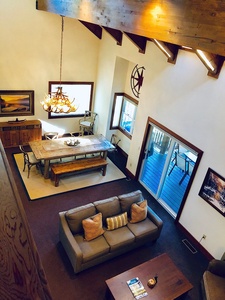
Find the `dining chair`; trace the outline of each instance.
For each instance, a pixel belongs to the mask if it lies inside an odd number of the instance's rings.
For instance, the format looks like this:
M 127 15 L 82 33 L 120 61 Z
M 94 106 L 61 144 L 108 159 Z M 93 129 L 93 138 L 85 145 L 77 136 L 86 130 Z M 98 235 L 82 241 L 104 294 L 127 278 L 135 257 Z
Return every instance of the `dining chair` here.
M 86 133 L 87 131 L 88 135 L 93 134 L 93 129 L 97 115 L 95 112 L 86 110 L 84 114 L 84 117 L 79 120 L 80 131 L 84 132 L 83 133 L 83 135 L 85 131 Z
M 188 173 L 188 165 L 187 165 L 188 163 L 185 157 L 181 156 L 183 155 L 176 152 L 175 153 L 175 158 L 173 159 L 174 163 L 173 167 L 172 168 L 168 174 L 169 177 L 170 175 L 174 169 L 176 167 L 177 167 L 182 171 L 183 175 L 180 181 L 179 180 L 179 185 L 181 184 Z
M 116 134 L 112 134 L 110 141 L 111 143 L 115 148 L 110 149 L 109 148 L 108 153 L 114 153 L 114 157 L 115 155 L 115 153 L 118 152 L 118 145 L 121 140 L 121 138 L 120 140 Z
M 58 132 L 45 132 L 44 135 L 45 139 L 51 140 L 52 139 L 57 139 L 59 134 Z
M 28 169 L 28 174 L 27 178 L 29 178 L 30 174 L 30 170 L 32 166 L 36 166 L 36 168 L 40 170 L 42 175 L 41 162 L 41 160 L 37 160 L 33 153 L 34 152 L 29 152 L 25 151 L 24 147 L 21 145 L 19 145 L 19 148 L 20 150 L 23 154 L 24 161 L 23 172 L 24 172 L 27 165 Z

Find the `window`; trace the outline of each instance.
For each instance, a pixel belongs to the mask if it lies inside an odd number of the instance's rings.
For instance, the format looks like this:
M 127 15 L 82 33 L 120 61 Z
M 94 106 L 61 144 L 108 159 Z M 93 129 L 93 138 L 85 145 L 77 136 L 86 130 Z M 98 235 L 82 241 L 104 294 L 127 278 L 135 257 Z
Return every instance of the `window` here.
M 115 93 L 113 106 L 111 124 L 110 129 L 118 129 L 124 133 L 124 134 L 130 138 L 132 137 L 135 122 L 137 109 L 138 101 L 132 98 L 124 93 Z
M 93 87 L 94 83 L 92 82 L 64 82 L 50 81 L 49 84 L 49 93 L 56 92 L 59 85 L 61 85 L 63 89 L 63 92 L 71 99 L 75 99 L 74 102 L 78 107 L 77 111 L 76 112 L 66 113 L 60 113 L 60 114 L 49 112 L 49 119 L 54 118 L 71 118 L 84 116 L 85 110 L 91 110 L 92 104 Z

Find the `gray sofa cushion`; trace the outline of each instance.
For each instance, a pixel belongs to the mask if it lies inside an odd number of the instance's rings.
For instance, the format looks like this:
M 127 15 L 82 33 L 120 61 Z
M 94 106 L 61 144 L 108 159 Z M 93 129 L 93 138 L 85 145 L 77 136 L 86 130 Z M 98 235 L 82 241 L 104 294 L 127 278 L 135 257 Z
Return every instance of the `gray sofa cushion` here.
M 209 271 L 205 271 L 203 275 L 203 280 L 205 292 L 206 299 L 215 300 L 224 299 L 225 291 L 225 279 L 222 277 L 218 276 L 214 274 Z
M 159 231 L 158 230 L 158 227 L 150 220 L 147 217 L 146 219 L 138 223 L 128 223 L 127 226 L 131 231 L 134 235 L 136 239 L 137 240 L 141 239 L 146 236 L 151 235 L 155 232 Z
M 80 248 L 82 252 L 83 256 L 83 263 L 90 261 L 98 257 L 108 253 L 110 248 L 105 239 L 103 236 L 100 236 L 95 239 L 88 241 L 84 240 L 83 236 L 78 234 L 79 235 L 75 235 L 74 237 Z
M 110 231 L 106 231 L 104 234 L 104 236 L 107 242 L 110 246 L 110 252 L 116 251 L 117 250 L 134 242 L 135 241 L 135 237 L 132 233 L 127 227 L 128 226 L 123 226 L 125 227 L 118 228 L 114 230 Z
M 123 212 L 127 211 L 129 219 L 130 217 L 130 213 L 131 205 L 134 203 L 139 202 L 143 200 L 142 192 L 139 190 L 129 193 L 118 196 L 119 200 L 120 200 L 120 204 L 122 212 Z
M 83 232 L 82 220 L 87 218 L 91 216 L 96 214 L 96 210 L 95 206 L 91 203 L 72 209 L 68 210 L 65 215 L 67 221 L 71 231 L 72 231 L 73 234 L 77 234 L 78 233 Z
M 97 211 L 102 213 L 102 219 L 104 225 L 107 217 L 111 217 L 120 214 L 121 212 L 120 204 L 118 199 L 115 195 L 115 197 L 108 198 L 106 199 L 93 202 L 93 203 L 95 206 Z

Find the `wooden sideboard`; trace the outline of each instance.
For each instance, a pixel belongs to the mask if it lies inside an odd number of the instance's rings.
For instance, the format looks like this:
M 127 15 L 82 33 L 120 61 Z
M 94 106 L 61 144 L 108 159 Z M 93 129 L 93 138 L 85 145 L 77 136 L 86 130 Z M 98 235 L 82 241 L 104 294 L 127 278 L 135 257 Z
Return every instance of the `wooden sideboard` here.
M 7 148 L 11 147 L 15 147 L 19 145 L 29 145 L 27 144 L 31 141 L 35 141 L 43 139 L 42 138 L 42 125 L 40 121 L 38 120 L 28 120 L 30 121 L 0 122 L 0 138 L 4 147 Z

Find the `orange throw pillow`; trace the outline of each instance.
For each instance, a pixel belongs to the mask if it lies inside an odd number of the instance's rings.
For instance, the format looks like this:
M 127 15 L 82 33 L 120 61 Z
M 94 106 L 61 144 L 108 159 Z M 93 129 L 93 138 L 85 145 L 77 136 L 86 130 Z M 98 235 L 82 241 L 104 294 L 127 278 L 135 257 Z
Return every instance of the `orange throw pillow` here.
M 99 213 L 86 219 L 82 220 L 83 230 L 84 228 L 84 234 L 85 240 L 90 241 L 98 237 L 104 233 L 104 231 L 102 227 L 102 213 Z
M 136 223 L 145 220 L 147 216 L 147 200 L 145 200 L 137 203 L 133 203 L 131 207 L 131 218 L 130 223 Z

